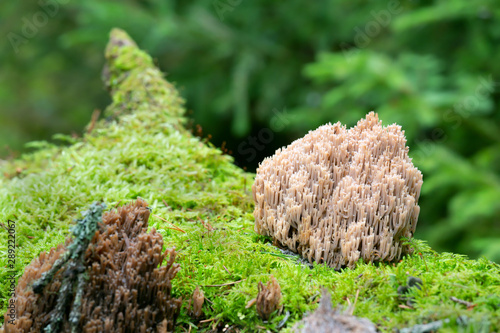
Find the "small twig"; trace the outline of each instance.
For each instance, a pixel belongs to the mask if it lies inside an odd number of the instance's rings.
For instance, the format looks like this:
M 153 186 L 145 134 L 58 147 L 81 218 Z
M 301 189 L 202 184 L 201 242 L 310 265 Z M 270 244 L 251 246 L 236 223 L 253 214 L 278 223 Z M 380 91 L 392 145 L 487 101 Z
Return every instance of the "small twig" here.
M 210 318 L 212 319 L 208 319 L 199 321 L 200 324 L 205 323 L 211 322 L 217 319 L 215 318 Z
M 210 223 L 204 221 L 198 216 L 197 218 L 208 231 L 213 231 L 213 229 L 214 229 L 212 225 L 210 225 Z
M 90 134 L 94 128 L 97 121 L 100 115 L 101 111 L 98 109 L 94 109 L 94 110 L 91 117 L 91 121 L 87 131 L 88 134 Z
M 215 285 L 206 285 L 203 287 L 220 287 L 224 286 L 233 285 L 244 281 L 247 279 L 243 279 L 238 281 L 221 284 Z
M 162 201 L 164 204 L 167 209 L 168 207 L 168 210 L 172 210 L 170 206 L 168 204 L 163 198 Z
M 420 252 L 419 251 L 419 255 L 424 262 L 426 269 L 426 271 L 429 271 L 426 261 L 422 253 Z
M 169 223 L 174 227 L 173 229 L 177 230 L 178 231 L 182 231 L 180 232 L 186 233 L 185 231 L 178 227 L 174 224 L 171 222 L 170 222 L 163 218 L 154 214 L 151 214 L 154 216 L 160 219 L 165 222 Z M 168 228 L 167 226 L 168 229 L 172 229 L 172 228 Z
M 254 305 L 256 303 L 257 299 L 258 298 L 254 298 L 249 301 L 247 303 L 245 307 L 245 309 L 247 309 Z
M 206 297 L 203 299 L 209 303 L 210 310 L 211 309 L 213 311 L 214 311 L 213 307 L 214 303 L 209 299 Z
M 351 310 L 350 311 L 350 315 L 353 315 L 355 308 L 359 295 L 360 290 L 358 289 L 356 293 L 355 300 Z
M 397 306 L 400 308 L 413 310 L 415 308 L 406 305 L 400 304 Z
M 119 202 L 115 205 L 115 209 L 118 208 L 118 207 L 120 204 L 122 200 L 118 201 Z
M 212 330 L 215 331 L 215 329 L 218 325 L 220 321 L 220 319 L 217 319 L 219 320 L 213 322 L 212 325 Z
M 452 301 L 466 306 L 468 310 L 469 310 L 478 305 L 473 303 L 451 296 L 450 299 Z
M 166 229 L 178 231 L 185 233 L 185 231 L 181 230 L 177 229 L 179 228 L 169 227 L 163 227 Z
M 226 266 L 222 264 L 223 268 L 225 269 L 227 273 L 231 275 L 230 271 L 226 268 Z

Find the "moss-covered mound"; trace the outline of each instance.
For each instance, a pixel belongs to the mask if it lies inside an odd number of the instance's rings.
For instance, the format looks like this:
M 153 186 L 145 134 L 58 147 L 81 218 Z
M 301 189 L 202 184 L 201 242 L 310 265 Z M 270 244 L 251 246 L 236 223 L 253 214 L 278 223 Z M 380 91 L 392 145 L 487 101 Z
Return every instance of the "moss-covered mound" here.
M 149 203 L 153 213 L 148 224 L 164 236 L 164 249 L 176 246 L 180 270 L 173 282 L 173 296 L 184 300 L 176 329 L 207 330 L 228 328 L 224 331 L 288 330 L 307 312 L 317 308 L 321 285 L 331 291 L 333 303 L 353 306 L 354 314 L 371 320 L 383 331 L 441 320 L 442 331 L 455 332 L 458 328 L 488 331 L 500 330 L 500 266 L 485 259 L 472 260 L 450 253 L 436 254 L 420 241 L 412 241 L 416 253 L 393 264 L 368 265 L 360 262 L 355 269 L 338 272 L 322 265 L 308 266 L 299 263 L 295 256 L 284 254 L 270 244 L 268 239 L 253 232 L 253 206 L 250 190 L 254 175 L 246 173 L 232 164 L 231 157 L 193 136 L 184 127 L 182 100 L 173 86 L 165 81 L 149 56 L 138 49 L 134 42 L 122 31 L 114 30 L 106 52 L 107 66 L 103 75 L 113 99 L 104 120 L 91 125 L 91 130 L 81 139 L 58 136 L 72 145 L 60 147 L 40 142 L 33 144 L 41 149 L 14 161 L 5 162 L 1 167 L 0 194 L 0 312 L 5 314 L 10 293 L 10 278 L 13 273 L 19 279 L 28 263 L 42 252 L 63 243 L 75 218 L 94 201 L 104 201 L 110 208 L 142 197 Z M 282 307 L 265 323 L 258 315 L 254 306 L 246 306 L 258 293 L 258 282 L 269 280 L 272 274 L 279 283 L 282 294 Z M 187 304 L 197 285 L 204 293 L 203 314 L 196 320 L 188 316 Z M 15 265 L 11 270 L 8 254 L 8 220 L 15 222 L 16 252 Z M 423 280 L 420 287 L 398 288 L 406 285 L 409 275 Z

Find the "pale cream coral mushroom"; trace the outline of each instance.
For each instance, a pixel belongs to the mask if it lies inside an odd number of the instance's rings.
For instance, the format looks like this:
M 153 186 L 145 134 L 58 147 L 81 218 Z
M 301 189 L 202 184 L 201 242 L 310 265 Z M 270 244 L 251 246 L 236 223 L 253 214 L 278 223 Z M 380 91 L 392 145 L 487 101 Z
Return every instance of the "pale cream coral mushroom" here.
M 339 123 L 324 125 L 293 142 L 285 148 L 278 149 L 272 157 L 267 158 L 260 164 L 252 189 L 255 202 L 255 232 L 271 236 L 279 244 L 301 254 L 310 261 L 323 262 L 335 268 L 353 267 L 360 258 L 366 262 L 398 260 L 408 249 L 402 246 L 401 237 L 411 238 L 414 233 L 419 213 L 418 200 L 422 183 L 422 175 L 409 158 L 404 131 L 396 124 L 383 127 L 376 114 L 372 111 L 354 127 L 349 129 Z

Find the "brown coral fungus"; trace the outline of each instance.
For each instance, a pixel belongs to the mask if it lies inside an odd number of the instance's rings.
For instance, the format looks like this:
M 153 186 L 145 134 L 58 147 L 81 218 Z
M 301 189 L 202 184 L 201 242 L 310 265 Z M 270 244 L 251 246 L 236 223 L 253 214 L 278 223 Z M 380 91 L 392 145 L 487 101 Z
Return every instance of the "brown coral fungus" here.
M 203 290 L 201 290 L 199 286 L 197 286 L 194 292 L 192 297 L 189 302 L 188 311 L 190 316 L 196 319 L 201 317 L 203 313 L 202 308 L 205 299 Z
M 62 244 L 58 244 L 57 248 L 52 248 L 48 253 L 43 252 L 26 267 L 23 275 L 19 279 L 15 291 L 16 298 L 15 303 L 17 319 L 13 320 L 5 314 L 4 333 L 33 332 L 42 332 L 43 324 L 47 323 L 48 319 L 44 320 L 40 318 L 49 313 L 56 303 L 56 296 L 60 287 L 62 279 L 62 271 L 55 275 L 54 282 L 48 285 L 44 291 L 46 297 L 40 297 L 32 291 L 31 284 L 36 280 L 40 279 L 42 274 L 50 270 L 56 260 L 66 251 L 66 247 Z
M 163 237 L 153 229 L 147 234 L 148 220 L 150 212 L 145 201 L 138 199 L 137 201 L 113 211 L 104 214 L 98 230 L 92 239 L 84 254 L 84 272 L 77 272 L 83 283 L 82 294 L 71 295 L 70 305 L 63 311 L 62 320 L 57 330 L 49 330 L 53 332 L 162 332 L 173 331 L 175 320 L 179 313 L 181 301 L 171 297 L 171 282 L 179 270 L 179 265 L 174 262 L 176 254 L 175 249 L 168 249 L 163 253 Z M 61 269 L 55 273 L 52 279 L 39 294 L 33 292 L 31 285 L 50 269 L 56 260 L 63 255 L 69 243 L 65 247 L 61 245 L 56 249 L 52 249 L 49 254 L 43 253 L 27 267 L 16 288 L 17 301 L 16 306 L 18 317 L 14 325 L 5 324 L 5 332 L 46 332 L 51 319 L 54 315 L 64 276 L 69 273 Z M 76 327 L 72 327 L 70 320 L 77 306 Z M 161 267 L 161 263 L 168 257 L 167 264 Z
M 339 123 L 324 125 L 293 142 L 288 147 L 277 150 L 274 156 L 265 159 L 258 168 L 255 182 L 252 188 L 256 205 L 254 213 L 256 233 L 270 236 L 279 244 L 299 253 L 310 261 L 323 262 L 334 268 L 353 267 L 360 258 L 367 262 L 396 260 L 409 249 L 403 246 L 401 237 L 411 238 L 415 230 L 419 211 L 418 200 L 422 183 L 422 175 L 409 158 L 404 133 L 398 125 L 383 127 L 376 114 L 371 112 L 354 127 L 349 129 Z
M 271 278 L 265 287 L 262 282 L 259 282 L 258 287 L 258 294 L 256 300 L 256 309 L 259 316 L 264 320 L 268 320 L 271 314 L 279 308 L 279 304 L 282 298 L 281 289 L 278 282 L 275 277 L 271 275 Z

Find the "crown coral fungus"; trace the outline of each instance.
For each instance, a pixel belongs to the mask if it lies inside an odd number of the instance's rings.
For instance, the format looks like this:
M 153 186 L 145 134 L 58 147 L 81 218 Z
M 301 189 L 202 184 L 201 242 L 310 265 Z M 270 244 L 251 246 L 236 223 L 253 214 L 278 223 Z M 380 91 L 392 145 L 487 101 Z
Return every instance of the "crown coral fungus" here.
M 418 200 L 422 183 L 422 173 L 411 163 L 404 133 L 398 125 L 383 127 L 376 114 L 372 111 L 354 127 L 349 129 L 339 123 L 323 125 L 285 148 L 277 150 L 274 156 L 265 159 L 258 168 L 255 182 L 252 188 L 256 206 L 254 211 L 256 232 L 273 237 L 277 243 L 299 253 L 310 261 L 323 262 L 334 268 L 353 267 L 360 258 L 366 262 L 398 260 L 409 248 L 402 245 L 402 237 L 411 238 L 415 230 L 419 211 Z
M 65 246 L 61 245 L 47 253 L 43 253 L 27 267 L 16 288 L 18 317 L 14 325 L 6 324 L 4 332 L 163 332 L 172 331 L 180 309 L 181 301 L 171 297 L 171 282 L 180 268 L 178 264 L 174 263 L 176 253 L 174 249 L 168 249 L 163 253 L 163 237 L 154 230 L 147 234 L 148 220 L 150 212 L 145 201 L 138 199 L 137 201 L 103 215 L 99 230 L 95 232 L 91 241 L 83 252 L 83 269 L 69 272 L 69 263 L 67 268 L 58 265 L 64 258 L 72 255 L 70 249 L 78 242 L 78 238 L 68 239 Z M 71 288 L 62 289 L 67 282 L 68 276 L 73 276 L 72 280 L 78 280 L 77 292 L 73 293 Z M 161 263 L 168 257 L 167 264 L 161 267 Z

